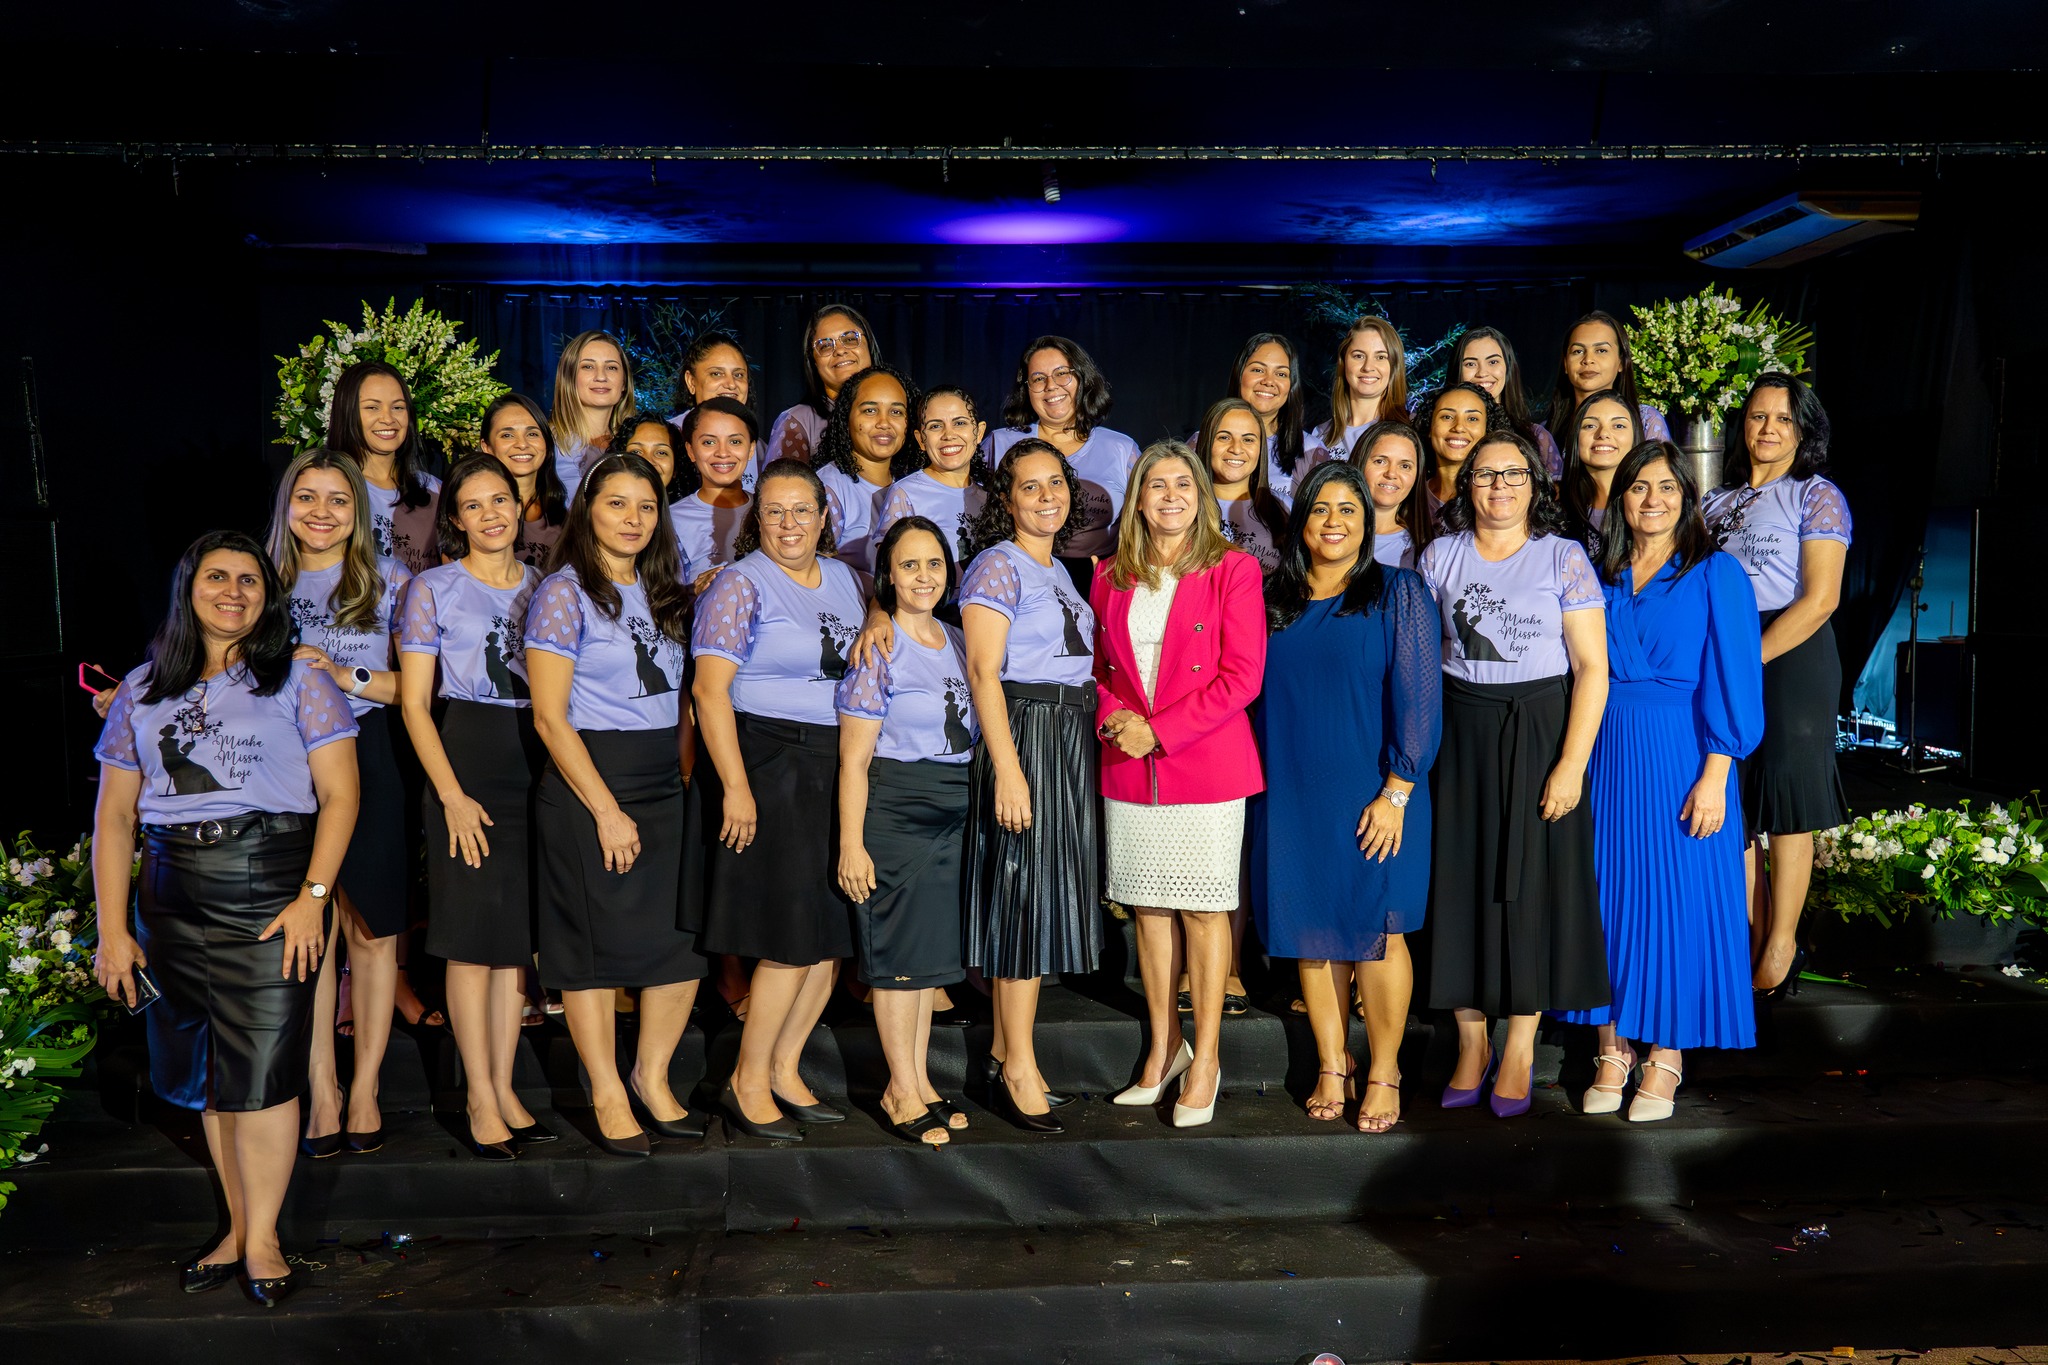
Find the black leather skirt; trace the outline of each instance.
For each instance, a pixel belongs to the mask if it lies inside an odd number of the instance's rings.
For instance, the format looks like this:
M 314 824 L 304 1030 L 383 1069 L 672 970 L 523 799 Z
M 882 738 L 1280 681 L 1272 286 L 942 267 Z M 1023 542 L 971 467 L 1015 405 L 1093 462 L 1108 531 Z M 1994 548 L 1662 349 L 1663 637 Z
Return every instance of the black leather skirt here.
M 260 1111 L 298 1098 L 306 1087 L 316 975 L 284 977 L 284 934 L 260 942 L 257 936 L 296 897 L 309 867 L 316 817 L 302 814 L 254 814 L 201 826 L 145 826 L 138 900 L 138 939 L 163 996 L 145 1010 L 152 1087 L 165 1101 L 185 1108 L 230 1112 Z

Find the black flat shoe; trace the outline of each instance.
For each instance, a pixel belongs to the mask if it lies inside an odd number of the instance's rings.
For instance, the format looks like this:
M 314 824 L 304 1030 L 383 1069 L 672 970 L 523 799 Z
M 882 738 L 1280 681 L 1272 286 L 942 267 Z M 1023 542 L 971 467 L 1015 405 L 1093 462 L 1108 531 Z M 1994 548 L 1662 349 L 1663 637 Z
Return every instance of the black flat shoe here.
M 997 1113 L 1017 1127 L 1029 1133 L 1051 1135 L 1064 1133 L 1064 1125 L 1050 1113 L 1042 1114 L 1028 1114 L 1020 1109 L 1005 1083 L 999 1077 L 993 1097 L 993 1107 Z
M 633 1110 L 645 1128 L 664 1138 L 679 1141 L 699 1141 L 707 1135 L 708 1127 L 705 1118 L 693 1111 L 686 1111 L 682 1118 L 674 1120 L 663 1120 L 655 1117 L 635 1088 L 628 1082 L 628 1090 Z
M 348 1131 L 345 1136 L 347 1149 L 351 1154 L 366 1154 L 373 1153 L 381 1149 L 384 1139 L 383 1129 L 380 1125 L 377 1129 L 362 1132 Z
M 1190 1014 L 1194 1011 L 1191 991 L 1184 990 L 1177 992 L 1177 1008 L 1179 1013 Z
M 558 1141 L 558 1135 L 537 1121 L 523 1127 L 509 1127 L 512 1139 L 523 1146 Z
M 267 1309 L 274 1309 L 295 1291 L 298 1285 L 298 1278 L 295 1272 L 287 1272 L 285 1276 L 262 1279 L 250 1277 L 244 1274 L 243 1281 L 246 1293 L 252 1302 Z
M 238 1262 L 210 1263 L 195 1261 L 181 1267 L 181 1288 L 185 1294 L 200 1294 L 220 1288 L 235 1279 L 239 1268 Z
M 971 1027 L 981 1022 L 977 1014 L 957 1005 L 950 1010 L 934 1013 L 931 1020 L 932 1027 L 955 1027 L 962 1028 Z
M 923 1141 L 923 1134 L 936 1129 L 950 1134 L 944 1116 L 933 1106 L 917 1117 L 905 1122 L 888 1121 L 885 1110 L 884 1116 L 886 1129 L 904 1140 L 921 1146 L 940 1147 L 948 1143 L 931 1144 Z
M 594 1135 L 595 1144 L 608 1154 L 624 1157 L 643 1158 L 651 1157 L 652 1145 L 645 1131 L 636 1132 L 628 1137 L 615 1139 L 607 1136 L 599 1128 Z
M 299 1144 L 301 1153 L 314 1160 L 323 1160 L 336 1156 L 343 1150 L 344 1142 L 343 1133 L 337 1132 L 319 1137 L 302 1137 Z
M 1249 1012 L 1249 1000 L 1244 994 L 1226 992 L 1223 998 L 1222 1014 L 1227 1017 L 1240 1017 Z
M 800 1105 L 770 1091 L 779 1108 L 790 1117 L 804 1123 L 828 1124 L 842 1122 L 846 1117 L 845 1113 L 823 1102 L 807 1105 Z
M 747 1118 L 742 1111 L 730 1083 L 720 1096 L 720 1105 L 728 1124 L 739 1132 L 751 1137 L 780 1141 L 802 1141 L 804 1136 L 799 1124 L 786 1117 L 781 1117 L 766 1123 L 757 1123 Z

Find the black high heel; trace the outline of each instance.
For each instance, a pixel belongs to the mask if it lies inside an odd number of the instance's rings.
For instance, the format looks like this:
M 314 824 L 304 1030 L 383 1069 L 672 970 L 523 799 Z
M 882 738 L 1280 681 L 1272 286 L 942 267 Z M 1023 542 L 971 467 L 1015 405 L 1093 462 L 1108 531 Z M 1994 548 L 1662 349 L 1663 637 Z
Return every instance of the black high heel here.
M 1757 994 L 1766 999 L 1789 999 L 1799 994 L 1801 974 L 1807 961 L 1807 953 L 1804 947 L 1797 947 L 1792 962 L 1785 975 L 1776 986 L 1757 991 Z
M 1034 1134 L 1055 1135 L 1065 1132 L 1063 1124 L 1049 1112 L 1044 1114 L 1029 1114 L 1020 1109 L 998 1069 L 993 1097 L 995 1111 L 1020 1129 Z
M 802 1129 L 794 1120 L 781 1116 L 764 1124 L 748 1119 L 742 1110 L 732 1086 L 729 1082 L 720 1097 L 720 1105 L 728 1124 L 740 1132 L 751 1137 L 777 1141 L 802 1141 L 804 1137 Z
M 795 1103 L 776 1093 L 771 1089 L 771 1096 L 784 1113 L 798 1122 L 824 1124 L 843 1122 L 846 1118 L 845 1113 L 835 1107 L 820 1102 L 806 1105 Z
M 1003 1063 L 992 1056 L 984 1057 L 982 1068 L 982 1078 L 988 1094 L 990 1107 L 994 1107 L 996 1091 L 1006 1091 L 1001 1076 Z M 1048 1089 L 1045 1093 L 1049 1108 L 1058 1109 L 1074 1103 L 1079 1097 L 1075 1094 Z
M 674 1120 L 657 1119 L 630 1080 L 627 1087 L 632 1108 L 644 1128 L 664 1138 L 680 1141 L 702 1140 L 707 1134 L 708 1126 L 705 1119 L 696 1111 L 686 1111 L 682 1118 Z
M 558 1140 L 558 1135 L 536 1120 L 534 1123 L 521 1127 L 508 1126 L 513 1140 L 518 1143 L 528 1145 L 552 1142 Z

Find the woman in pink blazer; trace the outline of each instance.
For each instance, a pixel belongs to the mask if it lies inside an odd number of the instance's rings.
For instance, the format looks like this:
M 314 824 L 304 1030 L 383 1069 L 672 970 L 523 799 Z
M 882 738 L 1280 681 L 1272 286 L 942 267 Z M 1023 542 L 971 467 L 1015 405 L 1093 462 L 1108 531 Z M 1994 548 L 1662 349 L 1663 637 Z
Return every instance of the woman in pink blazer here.
M 1177 1128 L 1209 1122 L 1221 1084 L 1218 1044 L 1230 950 L 1230 913 L 1237 910 L 1246 798 L 1265 786 L 1247 710 L 1262 686 L 1267 639 L 1259 562 L 1226 541 L 1205 465 L 1181 442 L 1166 440 L 1144 451 L 1129 480 L 1116 555 L 1097 564 L 1090 598 L 1097 622 L 1095 673 L 1098 688 L 1109 896 L 1135 912 L 1151 1042 L 1137 1081 L 1113 1099 L 1123 1105 L 1155 1104 L 1172 1081 L 1185 1073 L 1172 1117 Z M 1176 914 L 1184 928 L 1196 1034 L 1192 1050 L 1180 1036 L 1175 987 L 1181 970 Z

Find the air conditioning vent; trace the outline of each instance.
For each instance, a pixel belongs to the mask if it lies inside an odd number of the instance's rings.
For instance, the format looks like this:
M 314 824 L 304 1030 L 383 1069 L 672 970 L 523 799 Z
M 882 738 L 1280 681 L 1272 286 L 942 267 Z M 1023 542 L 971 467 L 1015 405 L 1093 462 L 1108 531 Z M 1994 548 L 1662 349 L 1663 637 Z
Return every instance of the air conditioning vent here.
M 1824 255 L 1872 237 L 1908 230 L 1917 222 L 1921 203 L 1918 192 L 1827 192 L 1794 193 L 1693 238 L 1683 248 L 1696 261 L 1722 268 L 1778 268 Z

